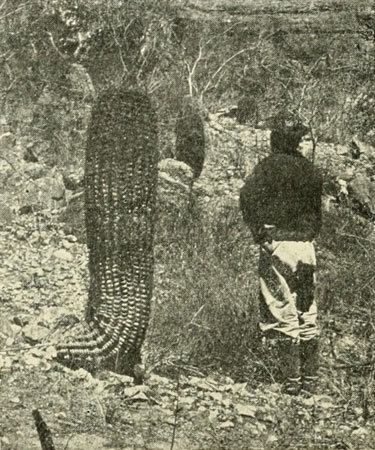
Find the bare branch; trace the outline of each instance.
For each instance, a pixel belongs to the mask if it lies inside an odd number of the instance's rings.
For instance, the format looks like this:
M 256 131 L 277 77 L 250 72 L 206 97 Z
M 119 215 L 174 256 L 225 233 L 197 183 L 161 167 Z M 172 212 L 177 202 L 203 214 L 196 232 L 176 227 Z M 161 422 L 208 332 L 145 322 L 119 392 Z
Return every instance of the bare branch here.
M 3 15 L 5 16 L 0 17 L 0 20 L 2 20 L 8 17 L 17 13 L 17 12 L 32 3 L 31 2 L 30 0 L 29 2 L 27 2 L 18 6 L 14 11 L 8 12 L 10 13 Z M 5 0 L 3 4 L 2 3 L 1 8 L 5 5 L 6 1 L 7 0 Z
M 65 60 L 69 58 L 68 55 L 63 54 L 60 50 L 55 43 L 52 33 L 48 32 L 45 33 L 49 36 L 50 43 L 51 41 L 52 46 L 59 55 L 61 58 L 65 59 Z
M 193 88 L 194 90 L 193 79 L 194 75 L 199 62 L 202 58 L 204 45 L 201 44 L 201 41 L 199 44 L 199 50 L 198 55 L 196 59 L 193 64 L 192 68 L 190 68 L 190 66 L 187 62 L 186 64 L 188 68 L 189 72 L 188 79 L 189 89 L 189 93 L 192 98 L 193 94 Z
M 211 77 L 202 91 L 201 95 L 201 99 L 202 99 L 205 93 L 209 88 L 216 77 L 223 69 L 225 66 L 235 58 L 240 55 L 246 52 L 252 51 L 252 50 L 256 49 L 256 46 L 252 46 L 247 48 L 246 48 L 239 51 L 235 53 L 224 61 L 218 68 Z
M 1 159 L 7 163 L 12 169 L 15 173 L 17 170 L 17 169 L 14 164 L 5 157 L 1 155 L 0 154 L 0 159 Z
M 122 52 L 122 48 L 121 44 L 118 39 L 117 35 L 116 30 L 112 22 L 110 21 L 113 36 L 117 47 L 120 60 L 123 67 L 123 73 L 122 78 L 124 78 L 129 72 L 123 58 Z M 126 27 L 125 32 L 125 33 L 134 21 L 134 19 L 133 19 L 132 20 L 131 19 Z

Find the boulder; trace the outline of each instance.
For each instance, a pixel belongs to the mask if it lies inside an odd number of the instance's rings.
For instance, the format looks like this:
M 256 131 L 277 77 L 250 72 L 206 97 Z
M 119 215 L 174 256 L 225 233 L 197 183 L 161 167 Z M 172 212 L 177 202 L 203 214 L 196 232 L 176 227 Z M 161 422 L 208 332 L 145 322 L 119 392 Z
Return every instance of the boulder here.
M 192 169 L 187 164 L 176 160 L 171 158 L 167 158 L 160 161 L 158 166 L 159 170 L 159 174 L 166 174 L 170 176 L 174 179 L 185 185 L 186 187 L 190 186 L 192 179 Z
M 19 204 L 20 209 L 28 208 L 40 210 L 62 206 L 65 202 L 64 197 L 65 189 L 61 174 L 55 174 L 53 177 L 51 173 L 50 175 L 36 180 L 29 180 L 24 184 L 22 193 L 20 191 Z
M 335 147 L 337 155 L 342 156 L 348 156 L 350 154 L 350 150 L 348 146 L 346 145 L 338 145 Z
M 363 142 L 356 136 L 354 136 L 350 144 L 350 148 L 351 148 L 353 154 L 360 156 L 363 155 L 367 156 L 370 159 L 375 159 L 375 148 L 370 145 Z
M 193 171 L 186 163 L 169 158 L 162 160 L 159 164 L 158 207 L 161 212 L 166 207 L 171 207 L 180 209 L 186 208 L 190 200 L 191 189 L 193 178 Z
M 49 336 L 50 332 L 51 331 L 47 328 L 38 324 L 37 319 L 34 320 L 22 329 L 22 334 L 24 338 L 25 342 L 27 342 L 33 345 L 34 345 L 41 342 Z
M 354 178 L 349 185 L 349 192 L 351 200 L 354 206 L 359 207 L 360 212 L 371 218 L 375 218 L 375 182 L 367 177 L 362 173 L 358 173 Z

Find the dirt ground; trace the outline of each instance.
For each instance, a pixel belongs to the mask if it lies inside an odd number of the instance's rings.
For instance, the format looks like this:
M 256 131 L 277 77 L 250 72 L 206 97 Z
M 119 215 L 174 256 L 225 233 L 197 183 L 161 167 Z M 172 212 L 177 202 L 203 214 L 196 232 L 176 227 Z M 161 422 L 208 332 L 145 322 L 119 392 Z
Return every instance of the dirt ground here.
M 85 247 L 75 241 L 74 236 L 64 234 L 53 218 L 26 216 L 0 232 L 2 290 L 0 295 L 0 341 L 0 450 L 35 450 L 41 447 L 32 415 L 33 410 L 38 409 L 50 429 L 56 449 L 93 450 L 118 449 L 195 449 L 199 450 L 240 449 L 374 449 L 375 426 L 371 418 L 366 418 L 361 404 L 352 404 L 330 379 L 328 367 L 323 370 L 319 395 L 311 397 L 291 397 L 281 393 L 279 384 L 238 383 L 226 376 L 213 373 L 205 377 L 198 369 L 182 367 L 178 375 L 171 378 L 150 372 L 147 367 L 144 385 L 134 386 L 132 378 L 102 371 L 94 376 L 83 370 L 72 371 L 53 363 L 54 347 L 49 344 L 55 342 L 61 330 L 78 321 L 86 300 L 87 269 Z

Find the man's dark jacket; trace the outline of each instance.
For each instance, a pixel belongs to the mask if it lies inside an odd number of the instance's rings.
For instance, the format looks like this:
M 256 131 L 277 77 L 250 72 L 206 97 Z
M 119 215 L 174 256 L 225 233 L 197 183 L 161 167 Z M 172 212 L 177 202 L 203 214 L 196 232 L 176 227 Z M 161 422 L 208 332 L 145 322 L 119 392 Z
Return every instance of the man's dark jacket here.
M 319 233 L 322 222 L 321 200 L 322 190 L 322 178 L 320 174 L 310 161 L 297 152 L 293 154 L 284 154 L 274 153 L 262 160 L 255 168 L 253 172 L 247 179 L 240 193 L 240 206 L 245 221 L 249 226 L 256 242 L 262 242 L 265 237 L 265 225 L 273 225 L 278 230 L 285 231 L 288 238 L 275 240 L 311 240 Z

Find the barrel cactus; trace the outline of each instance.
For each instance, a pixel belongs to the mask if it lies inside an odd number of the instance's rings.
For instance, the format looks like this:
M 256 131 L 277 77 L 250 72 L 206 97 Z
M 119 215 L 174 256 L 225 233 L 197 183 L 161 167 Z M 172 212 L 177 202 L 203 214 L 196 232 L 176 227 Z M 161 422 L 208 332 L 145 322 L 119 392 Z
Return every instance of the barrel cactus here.
M 86 318 L 87 330 L 73 342 L 60 344 L 57 349 L 57 361 L 73 368 L 81 367 L 91 370 L 99 366 L 108 368 L 117 372 L 134 376 L 134 369 L 140 361 L 140 351 L 148 325 L 153 278 L 153 247 L 158 157 L 156 116 L 147 96 L 140 92 L 121 89 L 110 89 L 99 97 L 94 107 L 87 140 L 85 172 L 85 219 L 89 260 L 88 264 L 90 280 Z

